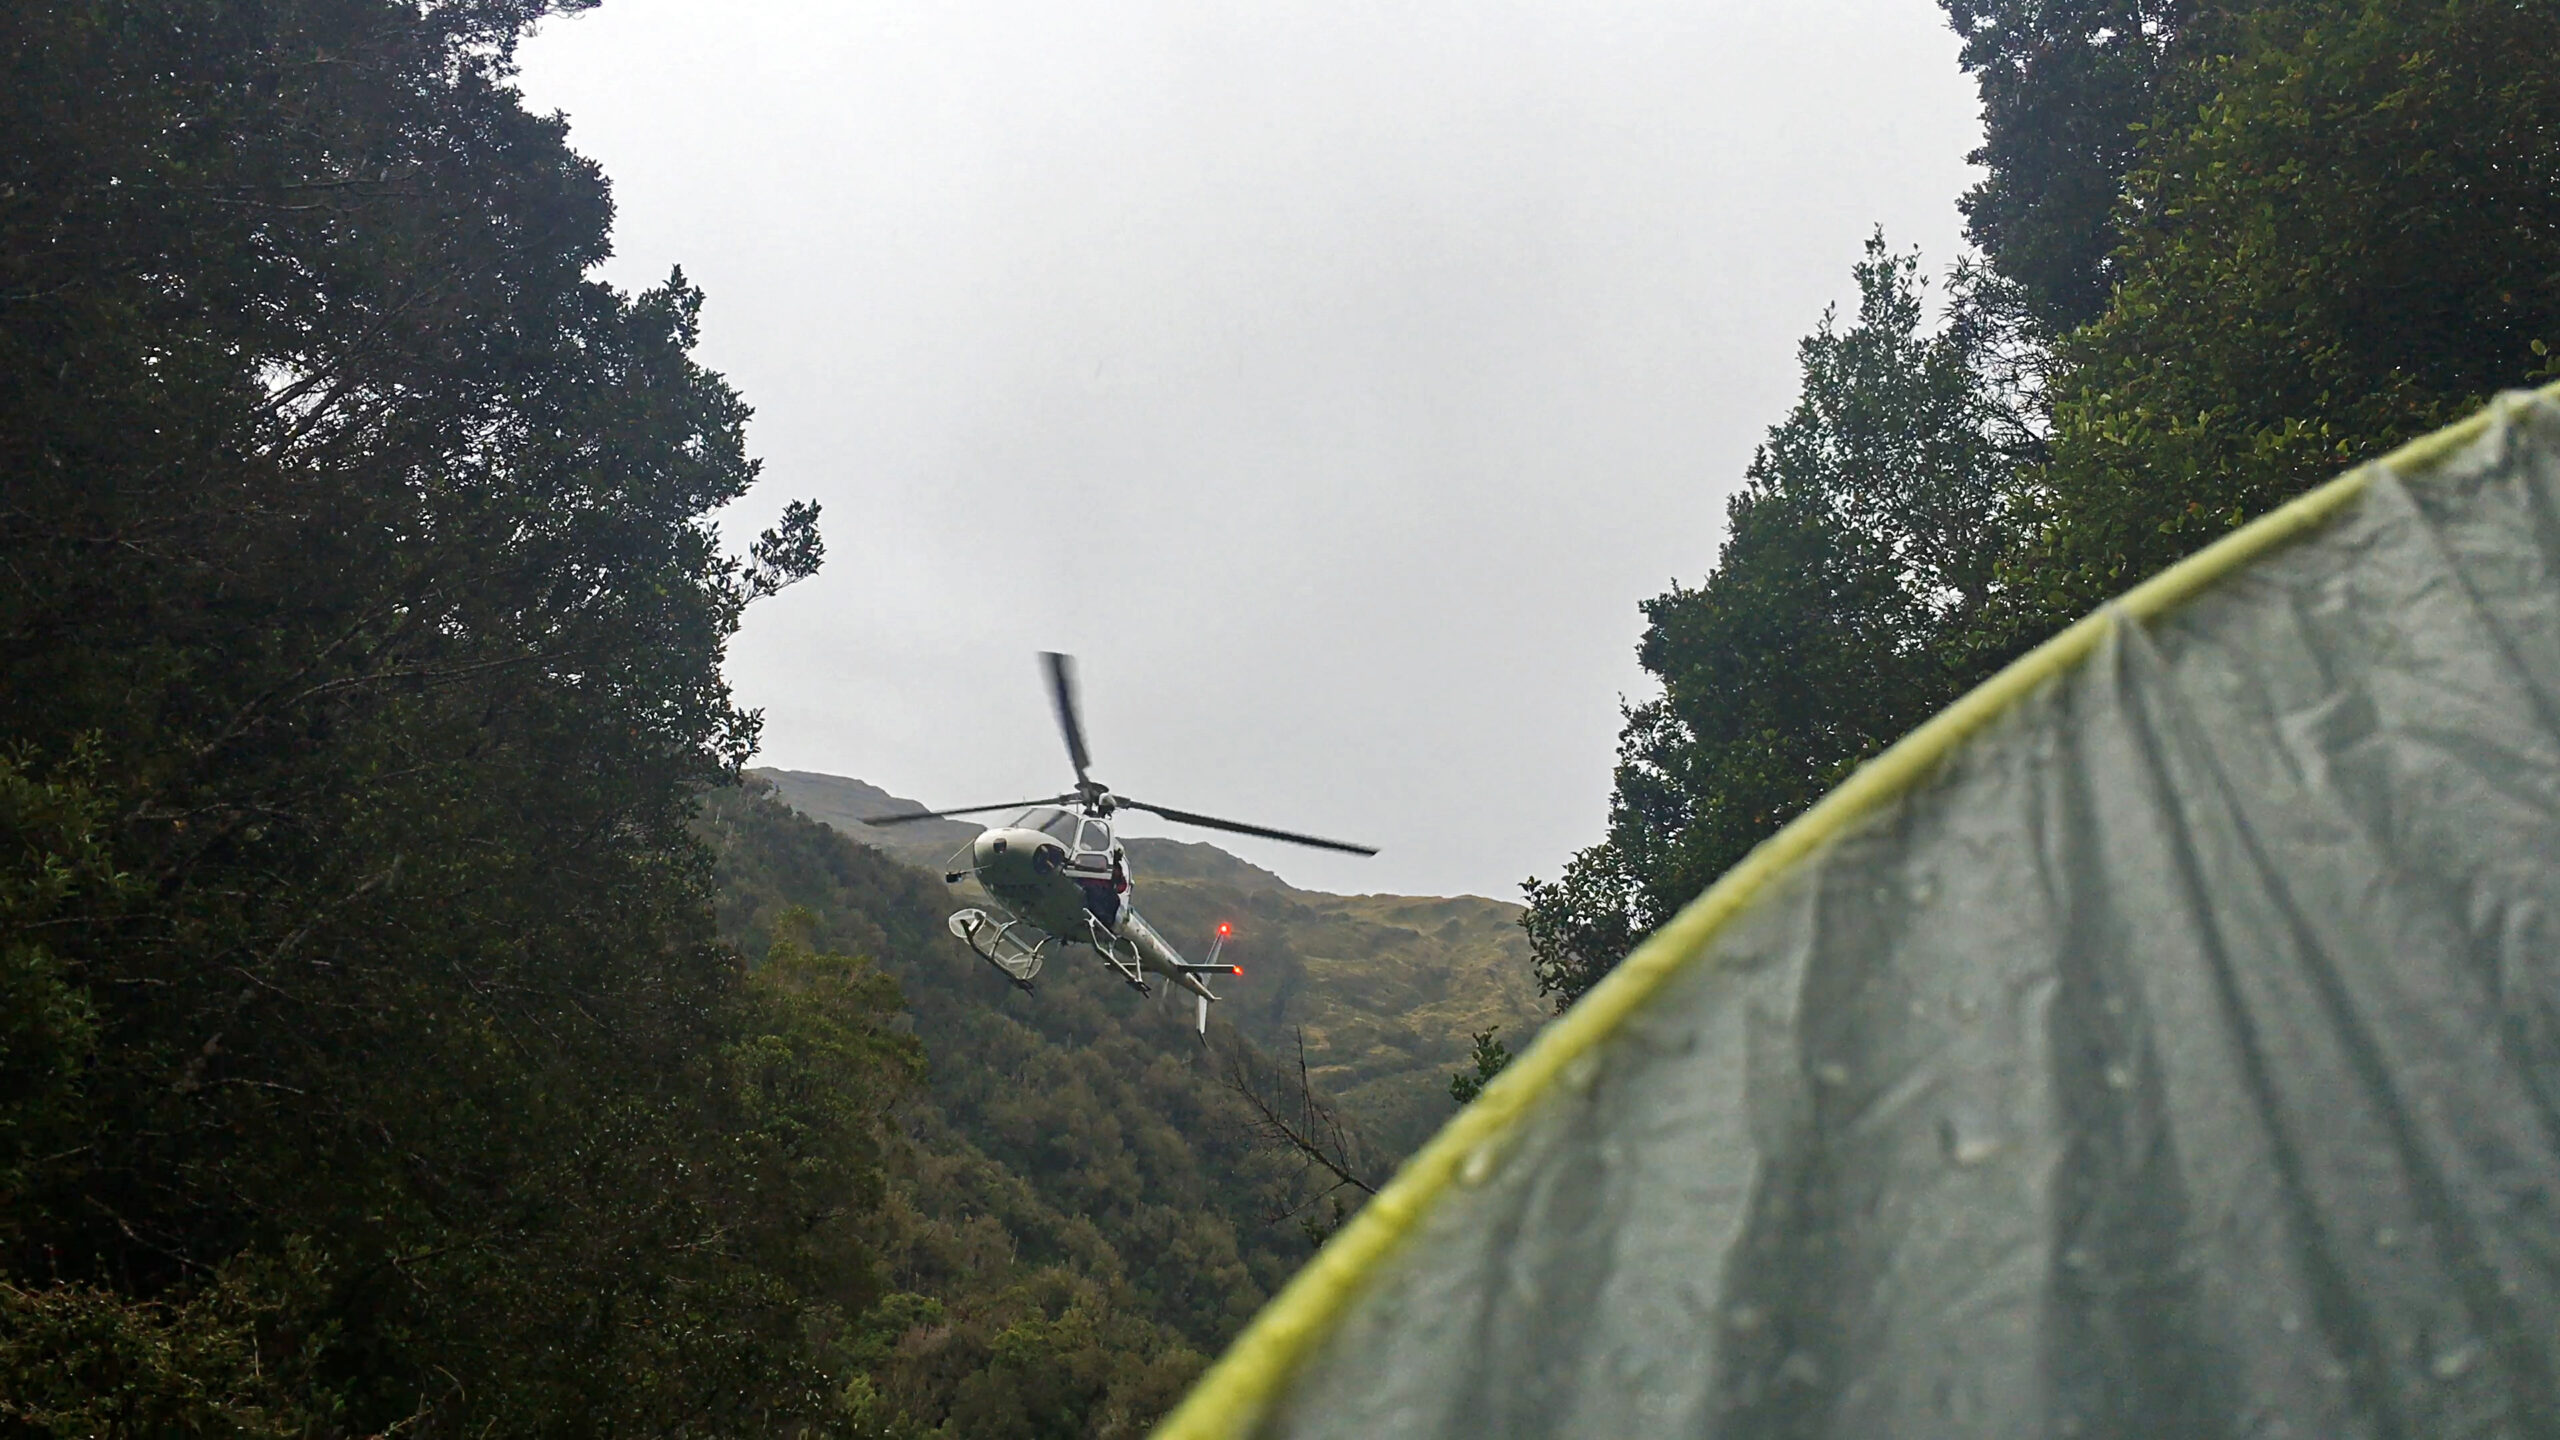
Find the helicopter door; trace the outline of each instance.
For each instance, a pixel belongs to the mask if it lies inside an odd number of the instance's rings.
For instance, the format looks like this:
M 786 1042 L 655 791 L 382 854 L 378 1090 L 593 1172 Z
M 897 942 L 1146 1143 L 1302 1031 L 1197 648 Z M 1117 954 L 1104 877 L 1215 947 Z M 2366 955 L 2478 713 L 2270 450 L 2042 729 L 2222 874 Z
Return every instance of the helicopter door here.
M 1071 871 L 1082 876 L 1109 877 L 1112 871 L 1112 835 L 1109 826 L 1101 820 L 1089 818 L 1083 821 L 1069 866 Z
M 1101 820 L 1088 817 L 1082 824 L 1073 855 L 1065 872 L 1081 889 L 1085 907 L 1104 928 L 1116 929 L 1121 907 L 1120 892 L 1126 885 L 1113 863 L 1112 836 L 1108 824 Z

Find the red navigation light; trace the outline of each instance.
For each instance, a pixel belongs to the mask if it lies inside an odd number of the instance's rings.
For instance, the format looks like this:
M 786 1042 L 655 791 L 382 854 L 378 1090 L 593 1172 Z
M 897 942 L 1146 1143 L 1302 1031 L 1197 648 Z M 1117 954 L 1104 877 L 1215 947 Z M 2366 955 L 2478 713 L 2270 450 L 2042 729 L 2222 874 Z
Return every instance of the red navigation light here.
M 1232 974 L 1240 976 L 1244 973 L 1241 966 L 1231 966 L 1230 970 Z
M 1231 925 L 1227 923 L 1220 923 L 1216 931 L 1221 938 L 1230 936 L 1232 932 Z

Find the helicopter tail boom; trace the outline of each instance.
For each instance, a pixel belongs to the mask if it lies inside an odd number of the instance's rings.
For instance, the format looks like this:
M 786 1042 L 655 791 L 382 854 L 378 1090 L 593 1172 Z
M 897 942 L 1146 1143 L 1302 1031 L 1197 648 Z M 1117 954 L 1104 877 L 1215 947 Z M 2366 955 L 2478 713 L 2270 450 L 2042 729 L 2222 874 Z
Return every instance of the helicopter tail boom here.
M 1124 910 L 1117 929 L 1139 952 L 1146 968 L 1194 994 L 1197 1000 L 1196 1025 L 1205 1034 L 1207 1007 L 1218 999 L 1200 977 L 1211 974 L 1241 974 L 1241 968 L 1218 961 L 1226 937 L 1222 934 L 1214 941 L 1206 963 L 1189 962 L 1135 910 Z

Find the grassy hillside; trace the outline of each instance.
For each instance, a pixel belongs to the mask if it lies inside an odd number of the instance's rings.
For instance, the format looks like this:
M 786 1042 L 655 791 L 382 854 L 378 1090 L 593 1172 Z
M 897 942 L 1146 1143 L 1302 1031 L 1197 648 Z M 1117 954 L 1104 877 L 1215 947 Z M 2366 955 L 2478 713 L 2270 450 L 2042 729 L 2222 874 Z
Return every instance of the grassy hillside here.
M 1302 890 L 1212 845 L 1133 836 L 1128 843 L 1140 909 L 1176 943 L 1196 952 L 1222 920 L 1236 927 L 1229 951 L 1247 974 L 1221 983 L 1219 1015 L 1268 1052 L 1286 1053 L 1303 1032 L 1312 1073 L 1390 1154 L 1408 1153 L 1454 1110 L 1446 1089 L 1448 1075 L 1462 1068 L 1472 1033 L 1497 1025 L 1515 1049 L 1546 1017 L 1533 983 L 1517 905 L 1475 897 L 1342 896 Z M 858 823 L 865 817 L 923 808 L 858 780 L 806 772 L 758 770 L 790 806 L 863 844 L 936 872 L 978 829 L 962 821 L 922 821 L 886 829 Z M 967 957 L 946 940 L 955 964 Z

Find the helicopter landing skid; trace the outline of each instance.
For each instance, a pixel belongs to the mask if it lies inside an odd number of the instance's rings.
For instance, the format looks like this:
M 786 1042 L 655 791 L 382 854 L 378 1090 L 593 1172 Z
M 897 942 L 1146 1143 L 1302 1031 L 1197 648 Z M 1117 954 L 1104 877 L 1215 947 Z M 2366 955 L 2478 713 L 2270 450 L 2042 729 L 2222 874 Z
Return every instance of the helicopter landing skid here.
M 959 911 L 949 917 L 948 928 L 982 958 L 1000 970 L 1016 987 L 1029 992 L 1044 960 L 1043 949 L 1051 937 L 1020 920 L 998 920 L 982 910 L 973 908 Z M 1024 940 L 1022 930 L 1038 936 L 1037 942 Z
M 1151 996 L 1155 991 L 1145 971 L 1136 945 L 1115 933 L 1096 918 L 1087 916 L 1091 944 L 1097 953 L 1117 976 L 1143 996 Z

